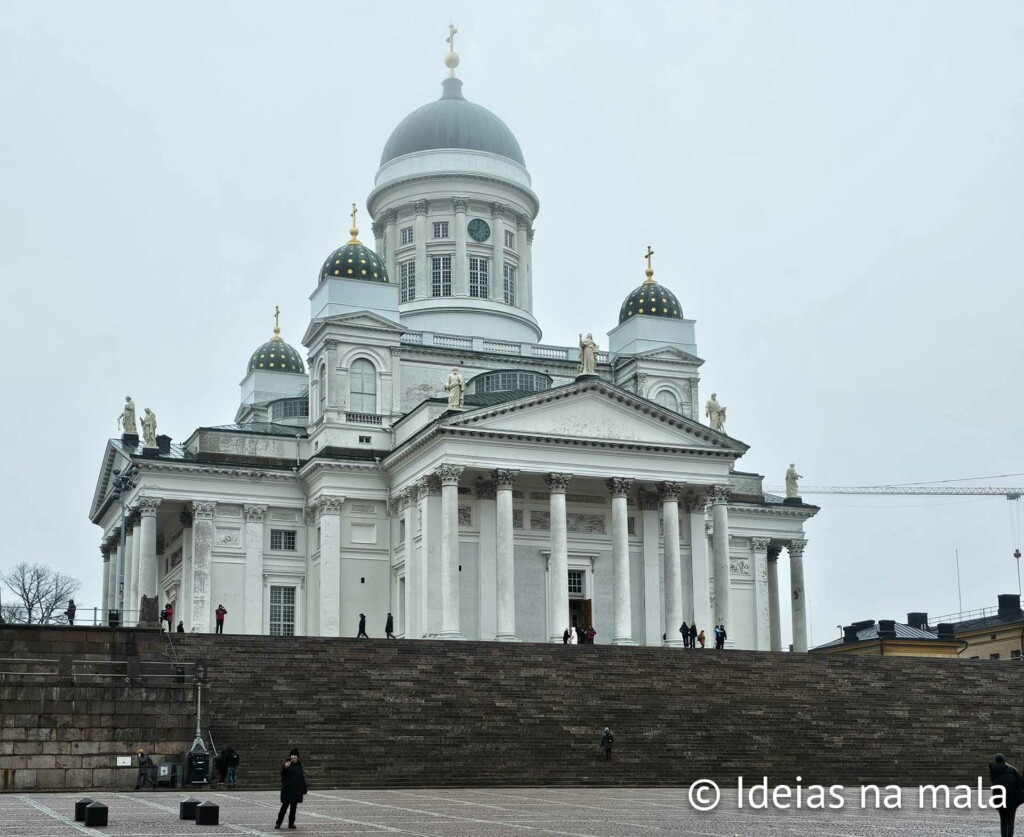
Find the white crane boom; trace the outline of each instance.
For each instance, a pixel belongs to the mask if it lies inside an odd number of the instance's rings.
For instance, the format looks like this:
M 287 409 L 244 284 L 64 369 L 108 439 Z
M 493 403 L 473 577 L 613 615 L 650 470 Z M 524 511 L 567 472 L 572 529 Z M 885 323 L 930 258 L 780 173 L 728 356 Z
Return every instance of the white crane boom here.
M 804 487 L 800 486 L 800 494 L 875 495 L 915 495 L 938 496 L 944 495 L 963 496 L 1004 496 L 1009 500 L 1019 500 L 1024 493 L 1024 488 L 1002 487 L 941 487 L 919 486 L 822 486 Z M 770 493 L 785 494 L 785 487 L 772 487 L 765 490 Z

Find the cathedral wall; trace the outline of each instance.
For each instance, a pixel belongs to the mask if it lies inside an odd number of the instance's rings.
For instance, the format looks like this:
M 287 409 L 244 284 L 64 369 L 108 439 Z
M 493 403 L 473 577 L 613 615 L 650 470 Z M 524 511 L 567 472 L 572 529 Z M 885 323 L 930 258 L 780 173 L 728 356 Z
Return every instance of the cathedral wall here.
M 494 639 L 493 635 L 489 637 L 480 637 L 480 596 L 479 573 L 479 543 L 461 541 L 459 559 L 461 570 L 459 574 L 460 604 L 460 629 L 462 636 L 468 639 Z
M 515 588 L 516 634 L 522 640 L 528 642 L 547 642 L 547 616 L 546 563 L 538 548 L 523 544 L 517 544 L 514 551 L 515 571 Z
M 211 577 L 211 613 L 209 617 L 210 631 L 214 628 L 212 611 L 222 602 L 228 612 L 225 621 L 226 629 L 239 633 L 243 632 L 245 605 L 245 589 L 244 585 L 245 565 L 244 558 L 240 560 L 234 557 L 219 556 L 215 554 L 213 558 Z
M 383 637 L 383 631 L 386 615 L 390 608 L 390 582 L 391 576 L 389 563 L 383 560 L 345 557 L 340 563 L 340 594 L 339 611 L 342 636 L 356 636 L 360 612 L 367 617 L 367 631 L 370 636 L 377 638 Z

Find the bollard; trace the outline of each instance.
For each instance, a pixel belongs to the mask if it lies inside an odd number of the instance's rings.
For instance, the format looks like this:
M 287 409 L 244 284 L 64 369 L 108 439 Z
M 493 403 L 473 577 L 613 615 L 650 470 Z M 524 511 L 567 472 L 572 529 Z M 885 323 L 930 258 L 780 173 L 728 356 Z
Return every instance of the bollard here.
M 76 802 L 74 808 L 74 820 L 77 822 L 82 822 L 85 818 L 85 807 L 94 802 L 94 800 L 90 798 L 83 798 Z
M 88 827 L 106 827 L 108 824 L 108 810 L 107 806 L 99 802 L 93 802 L 85 807 L 84 825 Z
M 200 801 L 194 798 L 187 798 L 180 803 L 179 810 L 179 819 L 184 820 L 196 820 L 196 809 L 200 802 Z
M 196 815 L 195 820 L 197 825 L 219 825 L 219 807 L 217 804 L 207 801 L 196 806 Z

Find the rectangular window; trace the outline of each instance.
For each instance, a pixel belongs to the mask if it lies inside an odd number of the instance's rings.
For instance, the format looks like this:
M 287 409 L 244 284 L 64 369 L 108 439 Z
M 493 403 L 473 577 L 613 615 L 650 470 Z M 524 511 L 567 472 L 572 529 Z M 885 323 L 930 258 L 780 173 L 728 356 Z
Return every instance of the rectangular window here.
M 449 221 L 437 221 L 433 223 L 433 239 L 445 239 L 449 238 Z
M 415 300 L 415 261 L 406 261 L 399 264 L 400 292 L 400 302 L 405 303 Z
M 1021 651 L 1018 649 L 1015 649 L 1011 650 L 1011 658 L 1014 659 L 1019 659 L 1021 656 Z
M 411 244 L 414 242 L 413 229 L 412 225 L 407 227 L 401 228 L 400 233 L 400 245 L 402 246 Z
M 432 266 L 432 296 L 437 297 L 447 297 L 452 295 L 452 256 L 436 256 L 431 258 Z
M 270 586 L 270 609 L 269 632 L 271 636 L 293 636 L 295 632 L 295 587 L 287 586 Z
M 989 655 L 989 659 L 993 660 L 997 660 L 1001 658 L 999 653 L 993 653 Z
M 515 250 L 516 244 L 516 235 L 514 231 L 510 230 L 504 230 L 504 245 L 506 249 Z
M 570 595 L 578 595 L 582 596 L 583 592 L 583 576 L 584 574 L 582 570 L 568 570 L 568 591 Z
M 516 305 L 516 267 L 505 263 L 504 268 L 504 300 L 508 305 Z
M 277 551 L 294 551 L 296 548 L 296 531 L 292 530 L 287 530 L 271 529 L 270 549 Z
M 488 298 L 488 260 L 484 258 L 471 257 L 469 260 L 469 292 L 471 297 L 484 298 Z

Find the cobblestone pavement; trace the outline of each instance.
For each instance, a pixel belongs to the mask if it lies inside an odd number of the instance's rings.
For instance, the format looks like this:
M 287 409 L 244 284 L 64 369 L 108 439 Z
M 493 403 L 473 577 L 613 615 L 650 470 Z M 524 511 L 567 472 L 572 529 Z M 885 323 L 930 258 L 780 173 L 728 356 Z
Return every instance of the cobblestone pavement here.
M 273 830 L 279 794 L 269 791 L 198 792 L 192 796 L 220 804 L 220 826 L 204 827 L 178 819 L 178 805 L 188 794 L 172 791 L 89 794 L 109 806 L 109 826 L 104 829 L 86 828 L 73 820 L 74 802 L 84 794 L 0 794 L 0 837 L 57 837 L 82 833 L 160 837 L 232 834 L 260 835 L 301 834 L 335 837 L 345 835 L 403 834 L 418 837 L 452 837 L 525 835 L 571 837 L 625 837 L 673 835 L 807 837 L 811 835 L 927 837 L 974 837 L 1000 834 L 996 811 L 979 809 L 976 788 L 971 810 L 919 808 L 918 789 L 904 789 L 900 810 L 862 809 L 859 791 L 844 793 L 845 806 L 839 811 L 806 810 L 774 811 L 738 809 L 736 789 L 723 790 L 720 807 L 710 813 L 697 812 L 688 802 L 688 789 L 583 789 L 517 788 L 456 790 L 421 789 L 360 791 L 335 790 L 313 791 L 299 807 L 297 832 Z

